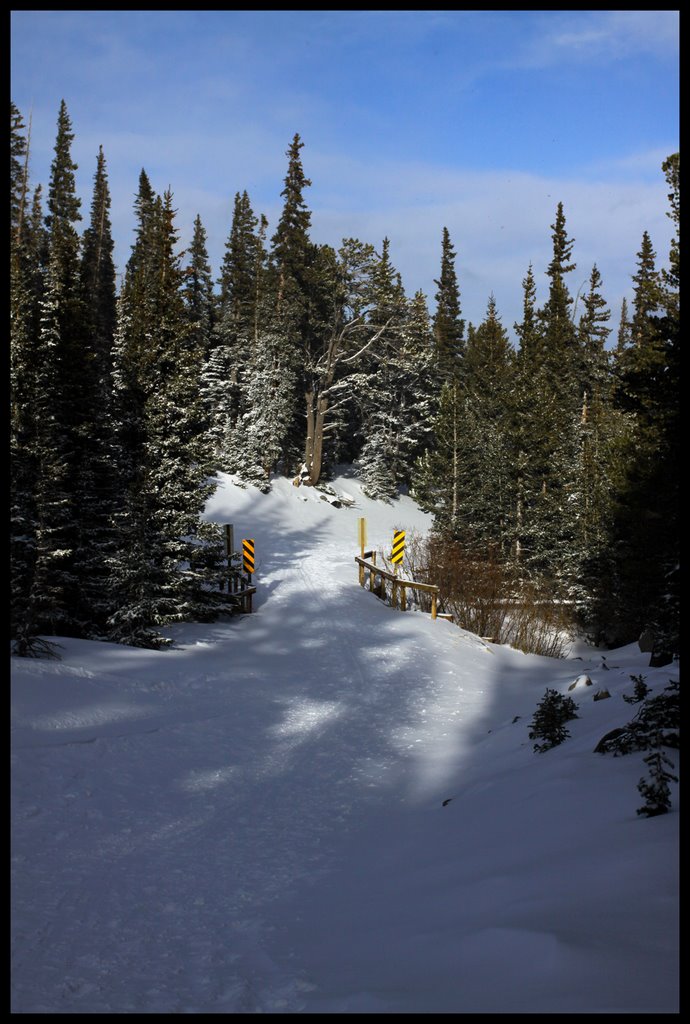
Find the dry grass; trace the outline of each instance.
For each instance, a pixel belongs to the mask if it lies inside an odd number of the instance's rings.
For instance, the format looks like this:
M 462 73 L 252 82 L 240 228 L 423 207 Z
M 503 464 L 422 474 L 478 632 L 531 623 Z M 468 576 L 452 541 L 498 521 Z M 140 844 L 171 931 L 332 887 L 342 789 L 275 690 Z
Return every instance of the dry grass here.
M 556 600 L 546 587 L 523 581 L 490 550 L 471 553 L 458 542 L 434 536 L 424 538 L 407 533 L 403 576 L 417 581 L 438 585 L 440 592 L 440 610 L 451 615 L 455 624 L 481 637 L 512 646 L 525 652 L 555 657 L 563 657 L 573 637 L 572 622 L 568 607 Z M 430 611 L 431 600 L 428 594 L 415 592 L 411 604 L 423 611 Z M 385 552 L 380 552 L 380 563 L 391 569 Z

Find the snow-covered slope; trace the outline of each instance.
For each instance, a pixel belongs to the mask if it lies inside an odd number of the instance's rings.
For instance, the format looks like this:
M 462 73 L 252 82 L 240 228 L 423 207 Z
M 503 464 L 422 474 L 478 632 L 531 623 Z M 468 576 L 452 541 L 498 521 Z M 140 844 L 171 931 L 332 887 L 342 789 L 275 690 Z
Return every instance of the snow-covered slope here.
M 671 813 L 647 820 L 636 815 L 643 754 L 617 758 L 592 753 L 603 733 L 631 719 L 631 674 L 641 674 L 656 693 L 678 669 L 650 669 L 636 646 L 604 653 L 579 646 L 564 660 L 545 659 L 483 642 L 449 622 L 389 608 L 357 584 L 358 520 L 366 517 L 368 546 L 389 549 L 394 527 L 425 532 L 431 521 L 405 496 L 391 506 L 366 500 L 354 478 L 343 474 L 331 486 L 354 500 L 354 507 L 335 508 L 316 493 L 277 479 L 270 494 L 239 488 L 224 476 L 207 516 L 255 540 L 257 592 L 253 615 L 170 629 L 174 649 L 154 652 L 64 638 L 60 661 L 12 661 L 13 1013 L 359 1013 L 498 1012 L 669 1013 L 678 1012 L 678 793 Z M 566 743 L 537 755 L 527 734 L 530 719 L 547 686 L 574 697 L 579 708 Z M 568 686 L 587 673 L 593 685 Z M 593 701 L 605 687 L 611 698 Z

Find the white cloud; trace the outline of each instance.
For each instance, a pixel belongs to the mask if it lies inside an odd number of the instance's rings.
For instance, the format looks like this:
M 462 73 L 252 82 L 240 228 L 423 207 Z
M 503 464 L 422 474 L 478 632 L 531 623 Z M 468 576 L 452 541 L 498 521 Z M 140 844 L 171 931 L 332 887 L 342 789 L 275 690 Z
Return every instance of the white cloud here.
M 517 64 L 533 67 L 554 65 L 566 61 L 585 61 L 626 58 L 638 54 L 666 57 L 677 57 L 679 44 L 679 11 L 579 11 L 575 12 L 545 12 L 545 16 L 534 23 L 543 30 L 531 38 L 528 44 L 518 56 Z M 563 16 L 554 18 L 554 14 Z

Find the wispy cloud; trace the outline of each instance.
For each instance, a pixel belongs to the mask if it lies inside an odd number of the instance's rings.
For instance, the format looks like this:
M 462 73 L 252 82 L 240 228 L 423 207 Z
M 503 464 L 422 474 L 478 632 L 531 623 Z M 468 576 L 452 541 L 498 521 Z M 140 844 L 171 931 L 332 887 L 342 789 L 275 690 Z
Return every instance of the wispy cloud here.
M 525 67 L 549 67 L 565 62 L 575 63 L 613 61 L 640 55 L 675 58 L 679 51 L 679 11 L 578 11 L 574 12 L 548 12 L 534 22 L 535 30 L 515 55 L 516 64 Z

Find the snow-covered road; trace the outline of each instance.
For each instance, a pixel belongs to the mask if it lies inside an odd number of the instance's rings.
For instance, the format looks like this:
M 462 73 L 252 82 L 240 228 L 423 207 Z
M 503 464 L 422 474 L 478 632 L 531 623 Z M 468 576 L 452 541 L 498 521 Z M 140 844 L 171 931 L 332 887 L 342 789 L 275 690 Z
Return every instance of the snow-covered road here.
M 629 975 L 626 950 L 613 949 L 625 897 L 650 868 L 650 857 L 672 858 L 674 815 L 651 826 L 635 819 L 637 763 L 611 762 L 605 796 L 597 799 L 595 833 L 561 822 L 562 844 L 538 839 L 544 823 L 525 797 L 520 813 L 538 838 L 526 842 L 511 870 L 495 814 L 524 789 L 548 793 L 548 807 L 581 806 L 567 760 L 552 758 L 555 774 L 534 775 L 536 758 L 514 718 L 527 719 L 546 684 L 562 687 L 582 671 L 583 662 L 555 662 L 487 645 L 449 623 L 389 609 L 356 583 L 357 519 L 365 508 L 335 510 L 283 490 L 264 497 L 227 487 L 208 514 L 255 538 L 257 559 L 255 612 L 240 619 L 170 629 L 176 647 L 160 653 L 65 639 L 61 661 L 15 661 L 13 692 L 13 1013 L 488 1012 L 507 1003 L 542 1013 L 571 1005 L 587 1012 L 637 1012 L 630 1003 L 673 1013 L 674 879 L 640 907 L 646 929 L 657 928 L 649 955 L 658 974 L 650 991 Z M 609 892 L 613 875 L 607 849 L 586 853 L 613 829 L 612 812 L 631 836 L 610 838 L 624 883 L 614 882 L 612 919 L 601 928 L 599 969 L 543 922 L 533 932 L 524 911 L 534 871 L 549 879 L 551 872 L 529 862 L 540 845 L 568 872 L 575 854 L 586 858 L 571 874 L 574 904 L 582 905 L 581 886 L 599 858 Z M 423 530 L 427 519 L 406 500 L 396 507 L 366 505 L 372 543 L 385 545 L 395 524 Z M 607 729 L 611 716 L 590 703 L 571 752 L 591 758 L 592 736 Z M 612 690 L 629 690 L 629 672 L 640 662 L 630 655 L 606 678 Z M 592 923 L 585 907 L 582 923 L 567 921 L 576 949 Z M 625 852 L 635 832 L 652 842 L 640 855 Z M 503 990 L 483 984 L 491 968 L 504 978 Z M 523 907 L 519 916 L 495 917 L 499 906 Z M 489 831 L 468 835 L 465 823 L 485 821 Z M 588 986 L 576 997 L 567 971 Z M 491 760 L 481 753 L 491 732 Z

